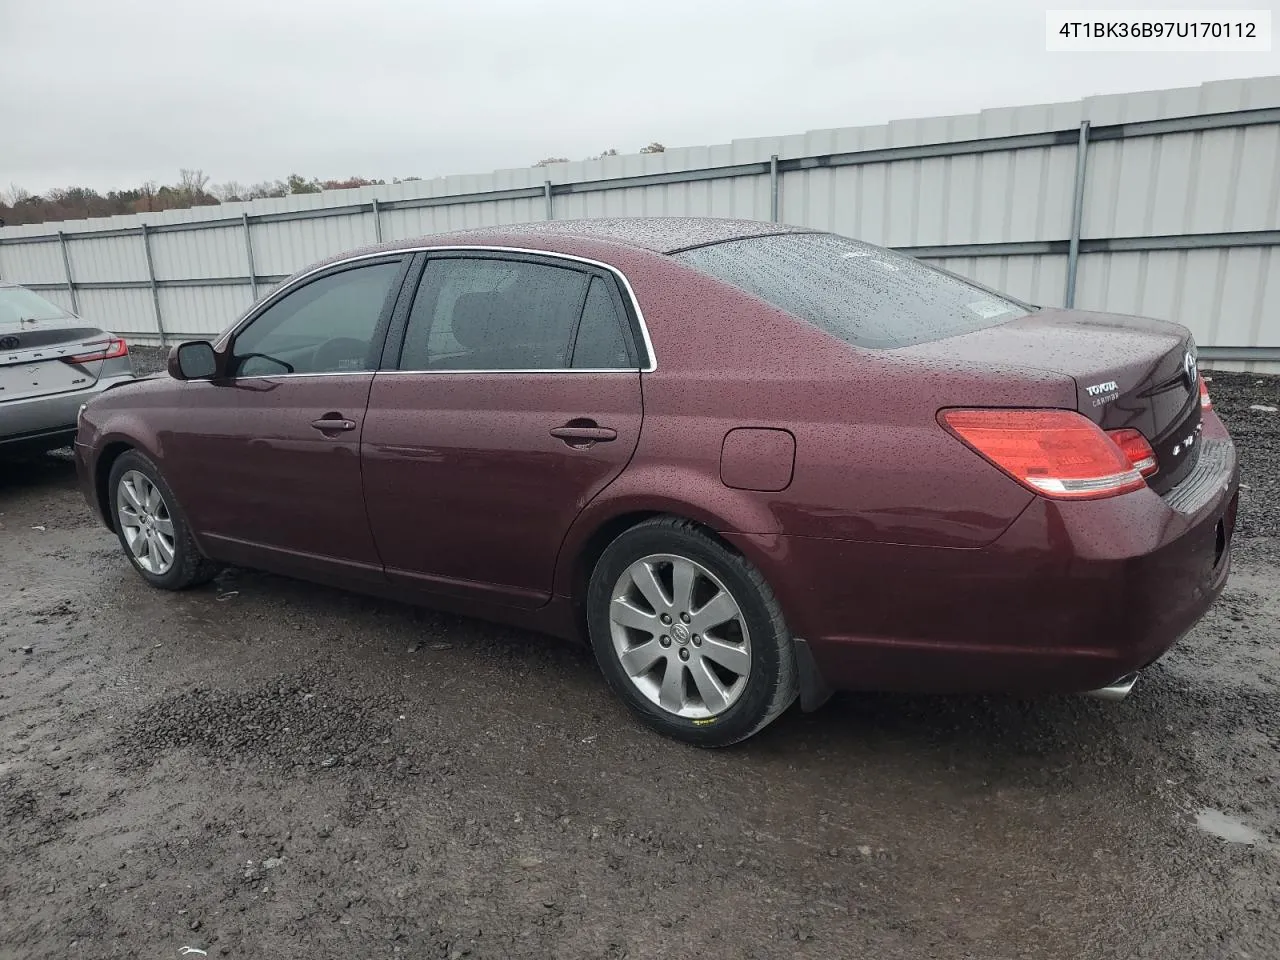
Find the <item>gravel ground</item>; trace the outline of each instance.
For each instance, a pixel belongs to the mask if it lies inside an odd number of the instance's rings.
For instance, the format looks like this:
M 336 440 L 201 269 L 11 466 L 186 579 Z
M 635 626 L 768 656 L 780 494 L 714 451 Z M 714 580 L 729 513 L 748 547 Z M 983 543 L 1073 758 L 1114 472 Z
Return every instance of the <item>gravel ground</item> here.
M 1245 479 L 1235 569 L 1227 592 L 1202 623 L 1118 705 L 1079 698 L 841 696 L 815 715 L 789 714 L 758 738 L 732 750 L 703 753 L 641 730 L 607 693 L 586 651 L 533 635 L 249 572 L 230 572 L 206 588 L 176 595 L 149 590 L 130 570 L 111 535 L 90 521 L 65 458 L 0 469 L 0 957 L 178 957 L 187 946 L 221 957 L 668 957 L 1277 958 L 1280 948 L 1280 418 L 1249 406 L 1280 406 L 1280 380 L 1217 373 L 1210 388 L 1240 446 Z

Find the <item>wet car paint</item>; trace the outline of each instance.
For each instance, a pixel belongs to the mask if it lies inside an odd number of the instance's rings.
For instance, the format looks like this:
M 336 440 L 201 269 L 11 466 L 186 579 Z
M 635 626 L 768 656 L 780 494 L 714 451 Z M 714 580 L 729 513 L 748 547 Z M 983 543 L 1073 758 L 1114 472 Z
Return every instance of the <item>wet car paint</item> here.
M 424 408 L 420 439 L 395 426 L 396 408 L 416 396 L 413 386 L 383 409 L 359 407 L 358 393 L 405 376 L 388 373 L 329 378 L 301 387 L 267 377 L 255 386 L 154 381 L 135 408 L 128 390 L 92 406 L 77 451 L 89 497 L 99 504 L 106 452 L 134 442 L 153 454 L 194 517 L 196 536 L 210 557 L 416 600 L 567 636 L 580 635 L 582 587 L 601 533 L 629 519 L 667 512 L 701 522 L 741 549 L 777 588 L 794 633 L 808 644 L 823 682 L 838 689 L 1069 691 L 1102 685 L 1158 656 L 1210 605 L 1226 575 L 1208 535 L 1227 514 L 1236 483 L 1234 458 L 1223 470 L 1221 488 L 1191 523 L 1147 489 L 1109 501 L 1049 506 L 955 440 L 935 419 L 942 407 L 1077 407 L 1081 371 L 1126 381 L 1126 397 L 1146 387 L 1125 362 L 1179 356 L 1183 336 L 1164 323 L 1105 318 L 1101 330 L 1077 314 L 1040 315 L 941 342 L 888 351 L 858 350 L 785 312 L 677 263 L 660 251 L 754 231 L 786 230 L 765 223 L 596 221 L 464 233 L 371 248 L 367 252 L 486 246 L 544 250 L 603 262 L 620 271 L 634 291 L 654 348 L 653 369 L 641 374 L 642 399 L 620 412 L 602 395 L 583 394 L 580 409 L 547 409 L 546 382 L 523 384 L 505 399 L 509 410 L 547 410 L 531 437 L 575 414 L 623 429 L 644 405 L 638 440 L 624 469 L 552 488 L 554 523 L 540 511 L 502 511 L 501 489 L 521 490 L 532 461 L 520 455 L 525 435 L 493 447 L 478 398 L 472 412 L 434 422 Z M 493 491 L 492 527 L 472 538 L 443 509 L 448 565 L 419 552 L 389 509 L 378 525 L 398 564 L 377 555 L 378 533 L 357 516 L 367 497 L 375 513 L 411 494 L 411 476 L 436 478 L 413 513 L 423 522 L 433 501 L 467 505 L 466 516 L 483 517 L 476 491 Z M 797 442 L 792 480 L 783 490 L 749 491 L 722 482 L 723 438 L 743 427 L 788 430 Z M 308 423 L 335 409 L 363 420 L 366 441 L 319 442 Z M 598 462 L 592 452 L 561 448 L 545 461 L 548 470 L 575 470 Z M 229 406 L 234 410 L 208 429 L 195 426 L 194 414 Z M 446 451 L 475 465 L 444 472 L 429 459 Z M 304 452 L 332 455 L 334 471 L 302 467 Z M 374 466 L 356 493 L 357 450 Z M 1172 610 L 1171 616 L 1124 617 L 1125 610 Z M 1081 610 L 1078 617 L 1059 616 L 1063 602 Z M 1110 343 L 1115 355 L 1098 356 L 1099 342 Z M 519 545 L 510 557 L 495 542 Z

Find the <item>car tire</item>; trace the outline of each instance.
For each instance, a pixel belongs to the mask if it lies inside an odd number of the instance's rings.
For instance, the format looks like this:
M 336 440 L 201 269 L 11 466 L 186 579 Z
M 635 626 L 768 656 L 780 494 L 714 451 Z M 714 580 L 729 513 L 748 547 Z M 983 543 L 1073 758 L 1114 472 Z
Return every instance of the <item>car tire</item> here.
M 191 535 L 189 526 L 173 492 L 154 463 L 138 450 L 130 450 L 118 457 L 112 465 L 108 482 L 109 504 L 114 528 L 125 554 L 136 571 L 152 586 L 168 590 L 180 590 L 209 582 L 220 568 L 201 554 Z M 153 489 L 157 498 L 149 509 L 137 510 L 137 502 L 148 500 Z
M 679 518 L 663 517 L 644 521 L 621 534 L 602 552 L 588 584 L 587 617 L 590 640 L 598 662 L 610 686 L 647 725 L 664 734 L 703 747 L 722 747 L 747 739 L 774 721 L 798 696 L 798 677 L 794 647 L 778 601 L 760 571 L 696 524 Z M 736 612 L 732 620 L 720 622 L 714 618 L 732 607 Z M 660 595 L 651 601 L 655 581 Z

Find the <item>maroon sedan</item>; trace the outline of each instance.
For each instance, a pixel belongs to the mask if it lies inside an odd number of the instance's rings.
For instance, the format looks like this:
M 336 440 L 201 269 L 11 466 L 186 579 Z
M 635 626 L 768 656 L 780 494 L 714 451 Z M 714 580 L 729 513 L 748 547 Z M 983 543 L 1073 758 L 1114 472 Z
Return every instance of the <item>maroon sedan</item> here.
M 589 640 L 607 680 L 632 709 L 661 732 L 704 745 L 726 745 L 759 731 L 796 700 L 813 710 L 834 690 L 1092 692 L 1116 698 L 1203 615 L 1226 581 L 1238 493 L 1235 449 L 1209 403 L 1188 330 L 1163 321 L 1034 307 L 890 251 L 831 234 L 749 221 L 665 218 L 544 223 L 401 241 L 333 258 L 289 279 L 215 341 L 176 346 L 166 374 L 107 392 L 82 410 L 75 455 L 86 495 L 148 583 L 173 590 L 206 581 L 221 563 L 254 567 Z

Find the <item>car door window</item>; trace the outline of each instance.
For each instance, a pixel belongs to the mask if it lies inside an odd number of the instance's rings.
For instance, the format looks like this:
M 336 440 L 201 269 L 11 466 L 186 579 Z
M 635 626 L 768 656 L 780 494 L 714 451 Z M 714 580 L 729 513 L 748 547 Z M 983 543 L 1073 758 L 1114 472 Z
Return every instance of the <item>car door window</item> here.
M 380 317 L 401 268 L 399 260 L 351 268 L 311 281 L 273 303 L 236 336 L 233 346 L 233 375 L 238 377 L 279 375 L 289 373 L 345 373 L 376 369 L 370 358 L 372 341 Z
M 613 284 L 598 276 L 591 279 L 575 341 L 571 364 L 573 368 L 598 369 L 632 368 L 636 365 L 630 350 L 615 297 L 611 290 Z
M 399 366 L 401 370 L 519 370 L 562 369 L 568 366 L 574 329 L 582 310 L 590 276 L 578 270 L 528 261 L 473 257 L 429 260 L 410 314 Z

